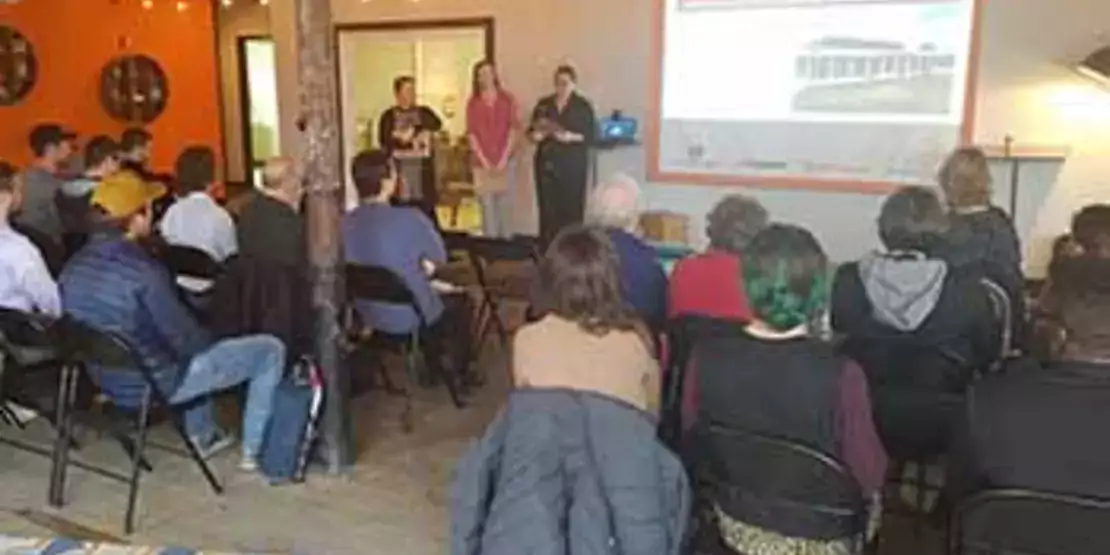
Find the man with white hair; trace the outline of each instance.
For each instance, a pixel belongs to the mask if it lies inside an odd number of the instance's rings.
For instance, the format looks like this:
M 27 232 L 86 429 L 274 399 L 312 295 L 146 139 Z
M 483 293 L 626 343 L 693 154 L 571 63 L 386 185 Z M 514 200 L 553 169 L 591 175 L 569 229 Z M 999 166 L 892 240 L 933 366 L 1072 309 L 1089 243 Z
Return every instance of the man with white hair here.
M 635 180 L 628 175 L 618 174 L 598 186 L 592 194 L 588 218 L 591 224 L 605 229 L 618 254 L 621 270 L 621 279 L 624 298 L 637 312 L 654 332 L 662 332 L 666 316 L 667 277 L 654 249 L 639 237 L 639 222 L 643 204 L 641 189 Z

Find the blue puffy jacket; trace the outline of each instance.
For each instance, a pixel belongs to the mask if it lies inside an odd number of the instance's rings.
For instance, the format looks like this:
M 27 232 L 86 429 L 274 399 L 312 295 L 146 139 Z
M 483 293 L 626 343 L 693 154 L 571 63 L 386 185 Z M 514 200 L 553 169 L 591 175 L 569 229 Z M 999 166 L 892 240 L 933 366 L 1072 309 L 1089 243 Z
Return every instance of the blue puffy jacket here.
M 68 315 L 94 328 L 118 334 L 133 348 L 146 366 L 154 370 L 159 388 L 169 397 L 180 383 L 186 363 L 211 345 L 212 338 L 198 323 L 177 295 L 176 287 L 167 269 L 140 246 L 118 234 L 102 234 L 95 237 L 66 264 L 59 281 L 64 309 Z M 101 369 L 94 369 L 103 391 L 116 402 L 125 405 L 136 404 L 144 382 L 135 369 Z

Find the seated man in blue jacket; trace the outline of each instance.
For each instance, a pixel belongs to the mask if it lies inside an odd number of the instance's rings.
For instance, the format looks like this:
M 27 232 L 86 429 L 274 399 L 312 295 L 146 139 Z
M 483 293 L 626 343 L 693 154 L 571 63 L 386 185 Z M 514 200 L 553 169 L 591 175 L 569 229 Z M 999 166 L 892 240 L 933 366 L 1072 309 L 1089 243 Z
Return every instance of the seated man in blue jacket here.
M 271 413 L 273 397 L 285 365 L 285 346 L 271 336 L 247 336 L 214 342 L 179 299 L 170 273 L 142 245 L 152 231 L 151 202 L 164 194 L 164 185 L 143 183 L 135 174 L 125 172 L 107 177 L 90 196 L 98 233 L 66 266 L 60 279 L 64 312 L 95 329 L 119 334 L 154 373 L 161 391 L 172 405 L 190 404 L 184 416 L 186 432 L 205 459 L 234 443 L 231 437 L 216 426 L 210 394 L 250 381 L 243 422 L 242 469 L 254 470 Z M 144 381 L 134 372 L 122 369 L 100 368 L 95 373 L 103 392 L 119 404 L 135 406 Z
M 654 333 L 660 333 L 665 325 L 668 280 L 656 250 L 638 236 L 640 214 L 642 201 L 640 187 L 632 178 L 624 175 L 617 175 L 598 186 L 592 196 L 590 207 L 590 223 L 606 229 L 619 257 L 622 287 L 626 303 L 633 308 Z

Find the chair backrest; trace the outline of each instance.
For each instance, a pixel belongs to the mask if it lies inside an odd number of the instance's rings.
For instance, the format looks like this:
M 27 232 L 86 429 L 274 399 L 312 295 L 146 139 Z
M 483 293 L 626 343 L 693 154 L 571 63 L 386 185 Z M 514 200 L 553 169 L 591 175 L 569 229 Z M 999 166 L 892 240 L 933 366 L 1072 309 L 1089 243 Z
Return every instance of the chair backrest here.
M 137 372 L 143 371 L 141 359 L 127 343 L 115 333 L 100 330 L 66 315 L 58 321 L 53 328 L 63 349 L 71 360 L 91 366 L 123 371 L 130 370 Z
M 707 498 L 729 516 L 741 522 L 777 532 L 786 536 L 820 540 L 859 538 L 865 531 L 869 507 L 858 484 L 841 462 L 829 455 L 799 442 L 714 423 L 698 426 L 687 453 L 696 480 L 706 486 Z
M 485 264 L 489 264 L 497 262 L 537 262 L 540 257 L 538 238 L 522 235 L 517 235 L 507 239 L 479 237 L 475 236 L 469 238 L 467 248 L 471 255 L 477 257 Z
M 420 307 L 413 293 L 402 278 L 392 270 L 383 267 L 352 264 L 348 264 L 345 271 L 347 298 L 353 301 L 359 300 L 373 302 L 406 305 L 412 306 L 422 321 L 424 320 Z
M 48 317 L 7 308 L 0 308 L 0 348 L 47 347 L 55 346 L 56 338 L 52 328 L 56 320 Z
M 1009 555 L 1099 555 L 1110 552 L 1110 534 L 1105 533 L 1110 527 L 1110 500 L 1098 499 L 1021 489 L 999 489 L 984 491 L 962 502 L 954 513 L 950 537 L 950 555 L 990 555 L 1002 553 Z
M 224 271 L 224 265 L 215 260 L 204 251 L 193 247 L 180 245 L 166 245 L 162 257 L 165 264 L 175 276 L 214 280 L 218 278 Z
M 659 423 L 660 438 L 673 447 L 679 442 L 681 431 L 681 414 L 687 370 L 692 353 L 699 342 L 708 339 L 737 335 L 742 332 L 743 326 L 742 322 L 694 315 L 676 317 L 667 323 L 667 350 L 666 372 L 663 377 L 661 407 Z
M 1012 355 L 1013 347 L 1012 327 L 1013 317 L 1013 309 L 1011 299 L 1004 288 L 990 279 L 982 278 L 979 282 L 987 295 L 993 309 L 996 321 L 1001 331 L 1000 338 L 999 353 L 995 362 L 991 367 L 990 371 L 996 371 L 1001 368 L 1002 362 Z

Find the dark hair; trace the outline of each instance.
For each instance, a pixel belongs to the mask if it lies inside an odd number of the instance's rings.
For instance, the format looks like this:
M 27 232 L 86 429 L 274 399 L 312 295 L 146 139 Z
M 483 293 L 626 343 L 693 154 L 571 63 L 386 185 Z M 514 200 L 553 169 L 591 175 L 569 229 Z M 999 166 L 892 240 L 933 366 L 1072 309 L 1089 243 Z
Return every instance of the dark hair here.
M 808 231 L 795 225 L 773 224 L 755 236 L 743 253 L 743 283 L 753 311 L 757 318 L 776 330 L 785 331 L 812 321 L 826 307 L 829 291 L 829 276 L 828 259 L 816 238 Z
M 151 133 L 141 128 L 133 127 L 125 130 L 121 136 L 120 143 L 121 150 L 125 152 L 129 152 L 139 147 L 145 146 L 152 141 L 153 137 Z
M 567 76 L 572 82 L 577 82 L 578 76 L 576 69 L 572 66 L 568 64 L 562 64 L 557 67 L 554 74 L 556 78 L 561 75 Z
M 1110 204 L 1096 204 L 1087 206 L 1076 213 L 1072 220 L 1072 234 L 1074 241 L 1080 245 L 1086 253 L 1093 253 L 1110 248 Z
M 480 88 L 479 77 L 480 71 L 488 66 L 494 73 L 494 82 L 497 89 L 501 88 L 500 78 L 497 74 L 497 65 L 491 60 L 485 59 L 473 65 L 472 76 L 472 93 L 475 97 L 481 92 Z
M 634 313 L 624 300 L 621 287 L 618 256 L 607 234 L 593 227 L 571 226 L 559 233 L 549 247 L 539 267 L 540 305 L 544 311 L 577 323 L 583 330 L 596 335 L 603 335 L 613 330 L 631 330 L 636 328 L 638 321 Z
M 764 229 L 768 224 L 769 216 L 767 211 L 757 200 L 741 195 L 729 195 L 720 201 L 707 216 L 707 227 L 706 231 L 711 248 L 736 254 L 740 254 L 754 236 Z
M 28 143 L 36 157 L 44 156 L 49 147 L 60 145 L 75 138 L 73 134 L 63 129 L 60 125 L 51 123 L 43 123 L 35 126 L 29 134 Z
M 382 193 L 382 182 L 394 174 L 394 165 L 390 156 L 383 150 L 375 149 L 359 153 L 351 163 L 351 174 L 360 198 L 374 198 Z
M 4 161 L 0 161 L 0 193 L 10 193 L 14 191 L 18 173 L 14 166 Z
M 393 90 L 394 94 L 398 94 L 406 84 L 415 85 L 415 78 L 411 76 L 406 75 L 404 76 L 400 76 L 395 78 L 393 82 Z
M 908 186 L 900 189 L 886 199 L 882 206 L 878 221 L 879 235 L 885 247 L 889 250 L 908 250 L 919 251 L 929 254 L 942 245 L 948 228 L 948 218 L 944 207 L 934 191 L 926 187 Z
M 176 184 L 179 191 L 185 193 L 203 191 L 215 181 L 215 155 L 212 149 L 206 146 L 195 145 L 188 147 L 179 154 L 175 163 Z
M 92 138 L 85 147 L 84 154 L 84 160 L 86 169 L 96 168 L 113 157 L 119 155 L 119 145 L 111 138 L 104 135 L 99 135 Z

